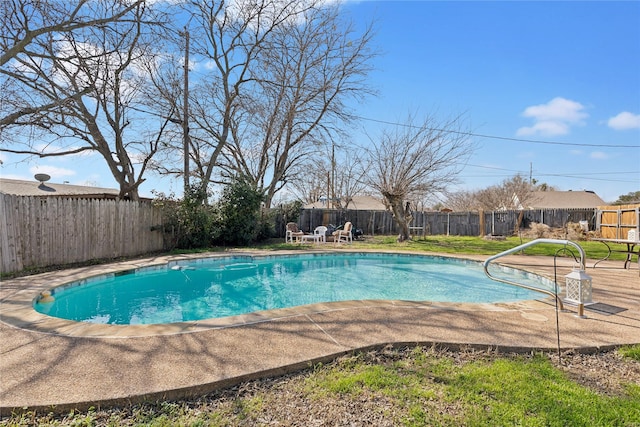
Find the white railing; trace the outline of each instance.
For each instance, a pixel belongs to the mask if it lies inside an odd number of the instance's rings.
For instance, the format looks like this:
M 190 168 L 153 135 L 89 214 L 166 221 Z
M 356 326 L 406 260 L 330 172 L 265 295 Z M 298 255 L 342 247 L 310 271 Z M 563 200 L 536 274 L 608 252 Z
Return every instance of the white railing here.
M 538 288 L 513 281 L 492 276 L 488 271 L 488 267 L 491 262 L 499 258 L 538 244 L 557 244 L 565 246 L 570 245 L 576 248 L 580 254 L 580 263 L 581 269 L 585 270 L 585 254 L 583 248 L 576 243 L 568 240 L 550 239 L 536 239 L 490 257 L 483 262 L 484 271 L 487 276 L 493 280 L 519 287 L 549 295 L 555 298 L 558 304 L 560 311 L 564 309 L 563 303 L 557 292 L 557 287 L 554 291 Z

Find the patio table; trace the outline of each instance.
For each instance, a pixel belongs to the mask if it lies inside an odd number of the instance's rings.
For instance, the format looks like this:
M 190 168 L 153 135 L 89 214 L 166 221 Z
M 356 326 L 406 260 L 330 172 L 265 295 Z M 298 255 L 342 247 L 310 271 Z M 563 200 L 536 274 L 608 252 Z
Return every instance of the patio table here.
M 322 238 L 323 236 L 319 234 L 307 234 L 300 236 L 300 238 L 302 243 L 311 241 L 314 243 L 320 243 L 323 241 Z
M 607 255 L 603 258 L 594 263 L 594 269 L 597 264 L 607 259 L 611 256 L 612 252 L 623 253 L 627 254 L 624 264 L 624 268 L 627 269 L 630 264 L 632 260 L 632 256 L 634 255 L 638 256 L 638 263 L 640 269 L 640 247 L 637 249 L 635 249 L 636 246 L 640 246 L 640 241 L 625 239 L 613 239 L 597 238 L 593 238 L 592 241 L 597 241 L 603 243 L 607 247 L 608 251 Z M 615 249 L 611 247 L 611 244 L 615 244 L 626 245 L 626 249 Z

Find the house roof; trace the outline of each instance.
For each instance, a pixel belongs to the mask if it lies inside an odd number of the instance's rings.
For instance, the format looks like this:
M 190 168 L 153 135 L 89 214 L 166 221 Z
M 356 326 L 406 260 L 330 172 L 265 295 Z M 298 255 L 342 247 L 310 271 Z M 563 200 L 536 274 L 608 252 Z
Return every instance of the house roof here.
M 41 183 L 37 181 L 16 180 L 10 179 L 0 178 L 0 193 L 9 195 L 28 196 L 53 197 L 97 198 L 103 198 L 114 199 L 118 197 L 119 193 L 118 189 L 84 186 L 46 182 Z
M 347 205 L 345 209 L 360 210 L 373 210 L 377 211 L 382 210 L 386 210 L 386 207 L 382 201 L 372 196 L 365 195 L 363 196 L 353 196 Z M 327 209 L 327 204 L 326 200 L 322 200 L 310 204 L 304 205 L 304 209 Z
M 535 193 L 527 204 L 529 209 L 543 209 L 566 208 L 595 208 L 606 204 L 599 196 L 592 191 L 540 191 Z

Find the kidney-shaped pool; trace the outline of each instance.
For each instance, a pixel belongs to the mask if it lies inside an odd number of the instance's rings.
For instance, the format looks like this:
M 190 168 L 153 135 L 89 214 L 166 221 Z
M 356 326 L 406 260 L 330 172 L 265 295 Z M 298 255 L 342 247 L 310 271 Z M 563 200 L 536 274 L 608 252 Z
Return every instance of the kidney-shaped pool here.
M 509 302 L 539 298 L 540 293 L 493 281 L 485 276 L 481 263 L 445 257 L 381 253 L 333 253 L 278 256 L 232 256 L 173 262 L 161 267 L 140 268 L 66 284 L 52 289 L 53 302 L 34 301 L 34 308 L 41 313 L 70 320 L 106 324 L 161 324 L 233 316 L 257 311 L 297 306 L 315 303 L 354 300 L 394 300 L 483 303 Z M 536 275 L 514 269 L 492 265 L 492 275 L 544 289 L 552 289 L 553 283 Z

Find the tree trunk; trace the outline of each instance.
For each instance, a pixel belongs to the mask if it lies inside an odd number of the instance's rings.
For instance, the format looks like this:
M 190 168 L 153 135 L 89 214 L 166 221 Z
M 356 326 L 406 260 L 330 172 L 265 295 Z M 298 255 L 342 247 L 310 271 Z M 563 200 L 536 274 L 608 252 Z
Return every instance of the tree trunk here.
M 514 234 L 518 234 L 521 226 L 524 214 L 524 210 L 520 210 L 518 217 L 517 223 L 515 227 Z
M 397 238 L 397 242 L 402 242 L 410 239 L 410 234 L 409 225 L 413 218 L 410 210 L 409 203 L 405 203 L 402 197 L 385 194 L 384 196 L 392 212 L 394 220 L 398 226 L 399 234 Z

